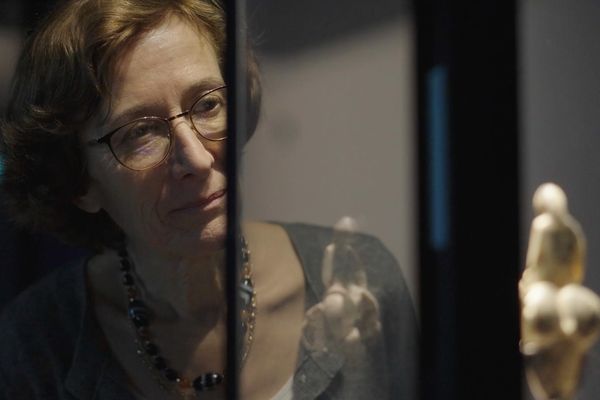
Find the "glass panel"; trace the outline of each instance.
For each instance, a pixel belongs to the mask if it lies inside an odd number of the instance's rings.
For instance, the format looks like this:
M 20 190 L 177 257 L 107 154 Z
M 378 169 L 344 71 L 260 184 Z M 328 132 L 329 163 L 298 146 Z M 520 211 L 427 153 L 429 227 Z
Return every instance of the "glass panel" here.
M 411 7 L 405 2 L 388 1 L 335 3 L 315 1 L 250 1 L 248 8 L 248 23 L 260 67 L 262 86 L 262 106 L 258 128 L 244 148 L 241 188 L 244 229 L 250 251 L 257 301 L 256 336 L 242 372 L 242 394 L 258 390 L 257 397 L 266 399 L 292 391 L 297 396 L 308 395 L 310 399 L 327 392 L 334 398 L 413 398 L 416 383 L 415 292 L 414 168 L 413 31 Z
M 245 147 L 240 181 L 244 239 L 240 286 L 242 334 L 239 352 L 242 362 L 240 394 L 242 399 L 315 399 L 324 393 L 342 399 L 416 399 L 417 319 L 415 179 L 413 22 L 411 4 L 389 0 L 335 3 L 257 0 L 248 2 L 248 23 L 262 83 L 262 102 L 258 127 Z M 44 158 L 34 174 L 23 174 L 31 183 L 26 193 L 41 199 L 57 187 L 76 188 L 69 199 L 79 211 L 96 216 L 72 226 L 71 214 L 51 226 L 78 243 L 114 239 L 117 247 L 127 244 L 128 257 L 114 250 L 98 252 L 64 244 L 46 233 L 31 234 L 8 221 L 17 214 L 3 215 L 0 224 L 4 275 L 1 293 L 3 343 L 0 347 L 0 392 L 11 398 L 36 398 L 32 392 L 43 386 L 48 397 L 62 391 L 87 399 L 94 391 L 109 398 L 181 398 L 171 392 L 191 394 L 202 390 L 201 398 L 224 398 L 225 306 L 223 287 L 225 180 L 224 142 L 193 141 L 187 111 L 200 94 L 218 86 L 224 78 L 210 46 L 199 47 L 187 25 L 161 22 L 118 54 L 125 68 L 110 76 L 112 107 L 107 120 L 88 119 L 77 133 L 83 141 L 63 143 L 57 136 L 28 153 L 53 154 L 54 165 Z M 7 0 L 1 17 L 0 106 L 14 103 L 7 93 L 16 56 L 29 32 L 54 6 L 53 2 Z M 99 138 L 136 119 L 151 116 L 170 122 L 170 146 L 164 162 L 157 164 L 165 145 L 151 154 L 157 159 L 131 164 L 128 155 L 110 149 L 110 138 L 98 143 Z M 32 106 L 50 106 L 44 99 L 63 94 L 43 123 L 68 137 L 61 124 L 76 121 L 86 101 L 63 93 L 79 88 L 76 73 L 88 73 L 87 64 L 57 77 L 54 67 L 69 68 L 66 59 L 41 57 L 44 76 L 55 90 L 41 89 Z M 79 180 L 84 167 L 59 152 L 62 146 L 81 146 L 88 173 L 94 178 L 89 187 Z M 17 302 L 6 306 L 11 298 L 44 275 L 50 276 Z M 15 166 L 7 161 L 4 182 L 15 178 Z M 77 26 L 85 23 L 83 16 L 72 21 Z M 144 4 L 143 12 L 161 4 Z M 145 147 L 135 157 L 149 156 Z M 34 77 L 24 74 L 24 83 L 32 82 Z M 6 185 L 2 197 L 13 196 Z M 37 52 L 51 47 L 45 41 Z M 168 136 L 160 130 L 161 145 Z M 152 39 L 160 40 L 147 52 Z M 40 356 L 49 362 L 40 366 Z
M 3 0 L 0 21 L 1 69 L 0 104 L 7 113 L 2 125 L 2 202 L 10 205 L 0 219 L 0 245 L 2 261 L 0 336 L 0 398 L 73 398 L 140 399 L 225 398 L 226 311 L 224 270 L 226 226 L 226 142 L 220 133 L 227 132 L 224 72 L 221 63 L 225 46 L 225 15 L 215 2 L 209 1 L 19 1 Z M 16 57 L 25 44 L 12 95 L 8 95 L 8 81 L 14 69 Z M 71 245 L 62 244 L 49 233 L 60 236 Z M 44 23 L 51 7 L 56 12 Z M 16 228 L 12 220 L 20 221 L 23 228 Z M 174 3 L 185 12 L 173 11 Z
M 566 2 L 557 0 L 541 1 L 521 0 L 520 35 L 522 80 L 521 84 L 522 146 L 522 210 L 522 237 L 527 240 L 533 215 L 531 201 L 536 188 L 544 182 L 555 182 L 567 193 L 569 211 L 579 222 L 587 239 L 587 251 L 583 258 L 587 269 L 583 284 L 600 294 L 600 254 L 598 245 L 600 241 L 600 214 L 597 210 L 600 196 L 597 183 L 600 177 L 597 154 L 600 148 L 600 115 L 597 110 L 600 105 L 600 49 L 597 44 L 599 33 L 600 3 L 593 0 Z M 600 382 L 595 377 L 600 366 L 600 344 L 596 343 L 587 358 L 577 398 L 590 399 L 600 397 Z M 522 243 L 523 261 L 527 243 Z

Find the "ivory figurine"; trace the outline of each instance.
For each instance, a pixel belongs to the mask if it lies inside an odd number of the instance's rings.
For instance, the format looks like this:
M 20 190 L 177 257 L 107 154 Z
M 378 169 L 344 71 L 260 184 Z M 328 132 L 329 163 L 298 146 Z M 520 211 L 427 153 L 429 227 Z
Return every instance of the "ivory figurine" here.
M 593 292 L 581 285 L 584 277 L 585 238 L 579 224 L 568 212 L 566 195 L 558 185 L 547 183 L 539 187 L 533 196 L 533 207 L 536 215 L 532 221 L 525 269 L 519 284 L 519 289 L 522 311 L 521 351 L 525 358 L 526 377 L 532 393 L 537 400 L 561 399 L 565 400 L 573 399 L 579 383 L 586 353 L 597 339 L 600 331 L 600 300 Z

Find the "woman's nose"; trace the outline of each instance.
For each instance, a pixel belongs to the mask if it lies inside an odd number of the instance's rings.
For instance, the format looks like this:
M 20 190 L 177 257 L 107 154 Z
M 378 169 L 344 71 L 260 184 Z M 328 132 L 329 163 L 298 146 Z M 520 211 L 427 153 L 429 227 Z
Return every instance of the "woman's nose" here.
M 199 134 L 183 119 L 172 122 L 172 145 L 169 163 L 174 177 L 180 179 L 191 176 L 205 177 L 209 175 L 215 163 L 215 155 L 204 146 Z

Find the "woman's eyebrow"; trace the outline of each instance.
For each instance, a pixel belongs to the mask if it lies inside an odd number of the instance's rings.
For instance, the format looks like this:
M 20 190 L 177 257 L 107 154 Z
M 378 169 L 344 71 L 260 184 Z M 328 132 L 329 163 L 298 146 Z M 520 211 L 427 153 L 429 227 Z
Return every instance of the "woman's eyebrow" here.
M 183 99 L 185 102 L 185 106 L 188 110 L 191 106 L 193 101 L 197 100 L 197 98 L 205 92 L 209 90 L 213 89 L 217 87 L 224 86 L 225 84 L 222 78 L 210 77 L 199 81 L 191 85 L 184 91 L 183 95 Z
M 138 104 L 124 110 L 124 111 L 113 114 L 112 112 L 107 114 L 106 118 L 102 122 L 104 126 L 109 126 L 112 130 L 135 119 L 150 116 L 165 118 L 170 116 L 157 112 L 158 101 L 151 104 Z M 223 79 L 215 77 L 211 77 L 196 82 L 185 89 L 182 95 L 183 107 L 182 111 L 187 111 L 194 101 L 203 93 L 214 88 L 225 85 Z
M 123 111 L 117 114 L 109 114 L 104 122 L 106 126 L 115 129 L 124 124 L 126 124 L 134 119 L 149 116 L 159 116 L 158 113 L 151 111 L 156 110 L 156 106 L 145 104 L 139 104 Z

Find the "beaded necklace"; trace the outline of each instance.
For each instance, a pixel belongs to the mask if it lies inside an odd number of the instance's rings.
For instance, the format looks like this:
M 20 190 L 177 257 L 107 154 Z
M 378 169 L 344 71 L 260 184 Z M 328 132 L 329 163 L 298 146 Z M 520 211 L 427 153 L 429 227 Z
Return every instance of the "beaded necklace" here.
M 137 353 L 153 374 L 162 389 L 178 394 L 184 398 L 192 396 L 199 397 L 202 392 L 214 389 L 224 381 L 224 373 L 214 372 L 206 372 L 192 380 L 182 376 L 178 372 L 167 365 L 167 360 L 161 356 L 159 347 L 154 341 L 149 329 L 151 318 L 149 310 L 145 304 L 139 297 L 139 291 L 135 283 L 133 267 L 126 250 L 122 249 L 118 253 L 120 260 L 123 283 L 126 289 L 128 301 L 127 313 L 135 334 L 135 342 L 137 349 Z M 256 318 L 256 294 L 251 273 L 250 253 L 245 238 L 241 236 L 242 270 L 239 292 L 241 307 L 241 320 L 242 336 L 245 340 L 242 351 L 242 366 L 247 357 L 253 342 Z

